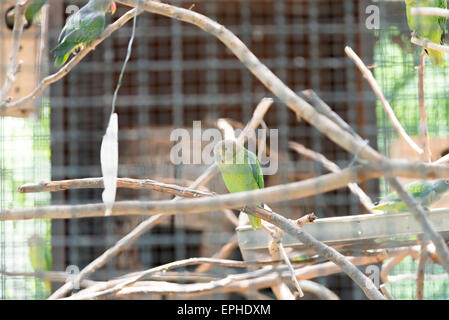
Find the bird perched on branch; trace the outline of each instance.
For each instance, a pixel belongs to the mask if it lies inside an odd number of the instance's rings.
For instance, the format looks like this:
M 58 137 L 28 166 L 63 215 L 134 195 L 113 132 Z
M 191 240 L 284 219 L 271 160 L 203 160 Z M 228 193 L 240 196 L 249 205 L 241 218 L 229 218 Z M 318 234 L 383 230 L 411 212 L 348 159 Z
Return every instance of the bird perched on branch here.
M 405 189 L 410 192 L 416 201 L 423 207 L 427 208 L 436 203 L 443 195 L 443 194 L 449 190 L 449 179 L 439 179 L 441 180 L 429 181 L 416 181 L 406 185 Z M 396 192 L 392 192 L 383 198 L 381 200 L 373 209 L 391 213 L 408 211 L 408 207 L 400 198 Z
M 447 4 L 446 0 L 405 0 L 406 4 L 406 11 L 409 28 L 414 32 L 416 36 L 422 39 L 426 39 L 437 44 L 442 44 L 442 40 L 446 31 L 446 24 L 447 18 L 434 16 L 414 15 L 416 16 L 411 15 L 411 8 L 420 7 L 433 7 L 447 9 Z M 441 67 L 444 66 L 444 59 L 442 53 L 438 51 L 429 49 L 425 49 L 431 61 L 432 65 Z
M 216 163 L 221 173 L 224 182 L 229 192 L 232 193 L 247 191 L 264 188 L 264 181 L 262 172 L 259 161 L 256 155 L 239 144 L 234 140 L 222 140 L 216 144 L 213 150 Z M 261 222 L 260 218 L 249 215 L 248 216 L 251 225 L 255 230 L 261 226 Z
M 58 46 L 52 50 L 55 54 L 55 67 L 60 67 L 66 63 L 72 53 L 93 41 L 99 37 L 104 29 L 106 20 L 105 16 L 107 12 L 115 13 L 116 5 L 114 1 L 110 0 L 90 0 L 87 4 L 74 14 L 68 18 L 68 19 L 58 38 Z
M 46 0 L 35 0 L 30 3 L 26 9 L 25 13 L 25 17 L 28 23 L 26 27 L 26 28 L 30 26 L 31 26 L 32 21 L 39 15 L 43 6 L 46 2 Z M 8 11 L 6 15 L 6 20 L 8 27 L 12 28 L 14 24 L 15 11 L 13 6 L 10 11 Z
M 47 245 L 45 240 L 37 235 L 33 235 L 28 239 L 29 255 L 30 261 L 33 268 L 35 272 L 39 272 L 50 271 L 52 267 L 51 247 Z M 44 286 L 46 290 L 46 293 L 51 294 L 51 282 L 48 281 L 44 281 Z

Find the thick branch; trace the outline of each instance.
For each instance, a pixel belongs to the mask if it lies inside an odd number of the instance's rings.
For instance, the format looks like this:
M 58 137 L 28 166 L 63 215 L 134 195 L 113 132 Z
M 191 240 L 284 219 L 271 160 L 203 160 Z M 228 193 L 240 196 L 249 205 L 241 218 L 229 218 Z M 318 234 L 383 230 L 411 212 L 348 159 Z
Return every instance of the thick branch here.
M 438 44 L 428 41 L 422 40 L 418 38 L 414 37 L 411 38 L 411 43 L 422 47 L 427 49 L 431 49 L 436 51 L 449 53 L 449 46 L 442 45 Z

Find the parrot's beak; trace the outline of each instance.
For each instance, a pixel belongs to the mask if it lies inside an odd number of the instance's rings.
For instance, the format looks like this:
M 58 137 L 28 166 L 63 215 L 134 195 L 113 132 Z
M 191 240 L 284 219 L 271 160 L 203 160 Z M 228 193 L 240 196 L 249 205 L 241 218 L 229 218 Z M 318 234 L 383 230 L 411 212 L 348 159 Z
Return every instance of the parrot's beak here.
M 111 2 L 110 11 L 112 15 L 114 15 L 116 11 L 117 7 L 116 3 L 113 1 Z

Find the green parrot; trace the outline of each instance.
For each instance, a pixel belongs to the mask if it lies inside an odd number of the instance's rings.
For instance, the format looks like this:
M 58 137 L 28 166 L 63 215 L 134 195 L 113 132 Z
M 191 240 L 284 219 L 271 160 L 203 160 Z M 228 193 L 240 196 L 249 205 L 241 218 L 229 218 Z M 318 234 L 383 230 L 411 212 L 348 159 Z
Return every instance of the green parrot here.
M 37 235 L 33 235 L 28 239 L 29 255 L 31 264 L 35 272 L 39 272 L 50 271 L 52 268 L 52 264 L 51 247 L 47 245 L 45 240 Z M 51 282 L 48 281 L 44 281 L 44 286 L 48 294 L 52 293 L 51 292 Z
M 423 16 L 419 15 L 413 16 L 411 14 L 411 8 L 416 7 L 434 7 L 447 9 L 447 4 L 446 0 L 405 0 L 406 4 L 406 11 L 409 28 L 421 39 L 427 39 L 432 42 L 438 44 L 442 44 L 442 39 L 446 31 L 446 18 L 434 16 Z M 433 65 L 442 67 L 444 64 L 444 59 L 441 52 L 429 49 L 425 49 Z
M 410 192 L 417 202 L 423 207 L 427 208 L 437 202 L 449 188 L 449 179 L 439 179 L 441 180 L 429 181 L 415 181 L 405 186 L 406 190 Z M 396 192 L 392 192 L 383 198 L 381 200 L 373 209 L 391 213 L 396 212 L 404 212 L 408 211 L 408 207 L 398 196 Z
M 215 161 L 221 173 L 224 182 L 229 192 L 232 193 L 247 191 L 264 188 L 264 180 L 259 161 L 256 155 L 233 140 L 222 140 L 216 144 L 213 150 Z M 254 230 L 261 227 L 261 219 L 248 214 L 249 221 Z M 263 206 L 261 203 L 259 206 Z
M 73 53 L 78 49 L 98 38 L 104 29 L 105 25 L 105 16 L 108 11 L 114 14 L 116 7 L 115 1 L 110 0 L 91 0 L 77 12 L 68 18 L 68 19 L 58 38 L 58 46 L 51 51 L 55 53 L 55 59 L 54 66 L 58 68 L 65 64 L 72 53 Z
M 29 27 L 31 24 L 32 20 L 37 17 L 41 10 L 41 9 L 46 2 L 46 0 L 34 0 L 34 1 L 30 3 L 25 12 L 25 17 L 29 24 L 25 27 Z M 8 12 L 6 17 L 8 26 L 12 27 L 14 24 L 14 18 L 15 14 L 14 7 L 9 11 Z

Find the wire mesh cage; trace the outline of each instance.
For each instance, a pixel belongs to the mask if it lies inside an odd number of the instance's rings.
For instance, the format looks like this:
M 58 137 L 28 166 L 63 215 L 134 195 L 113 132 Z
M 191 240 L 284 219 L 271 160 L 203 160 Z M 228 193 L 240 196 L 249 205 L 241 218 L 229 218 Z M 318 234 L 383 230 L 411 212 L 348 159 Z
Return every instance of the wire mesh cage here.
M 177 299 L 187 297 L 172 284 L 198 284 L 257 269 L 255 262 L 263 264 L 270 260 L 269 242 L 252 247 L 244 243 L 244 236 L 255 240 L 254 230 L 247 226 L 236 233 L 240 210 L 217 210 L 191 214 L 172 214 L 160 217 L 138 214 L 76 218 L 75 207 L 102 202 L 102 187 L 56 187 L 51 191 L 24 193 L 24 185 L 49 185 L 38 182 L 102 178 L 100 157 L 102 140 L 110 117 L 113 97 L 128 49 L 133 24 L 128 22 L 110 34 L 62 77 L 29 103 L 22 105 L 0 118 L 1 203 L 0 240 L 0 295 L 2 299 L 45 299 L 75 275 L 127 239 L 132 241 L 105 263 L 91 271 L 86 279 L 98 283 L 188 258 L 211 257 L 253 262 L 246 269 L 233 265 L 187 265 L 172 271 L 151 274 L 144 280 L 163 283 L 168 286 L 163 293 L 155 289 L 143 295 L 125 293 L 123 298 Z M 260 126 L 277 130 L 276 150 L 274 141 L 268 140 L 267 151 L 277 157 L 277 171 L 264 176 L 265 188 L 311 179 L 360 164 L 360 150 L 354 155 L 332 141 L 306 119 L 298 117 L 273 90 L 237 58 L 233 49 L 212 35 L 208 28 L 182 22 L 182 17 L 157 14 L 157 10 L 138 14 L 131 57 L 126 67 L 117 99 L 119 164 L 117 177 L 158 182 L 186 188 L 208 169 L 207 163 L 173 164 L 172 150 L 180 142 L 172 137 L 176 128 L 195 138 L 196 129 L 200 128 L 199 144 L 204 148 L 208 141 L 200 139 L 208 129 L 217 129 L 219 118 L 235 129 L 243 129 L 253 116 L 254 109 L 265 96 L 275 99 Z M 418 83 L 418 69 L 422 48 L 411 43 L 404 1 L 325 0 L 198 0 L 194 1 L 172 0 L 169 4 L 205 16 L 222 25 L 240 39 L 252 53 L 299 97 L 311 103 L 314 93 L 366 140 L 365 144 L 394 159 L 423 160 L 399 136 L 368 82 L 345 52 L 345 46 L 351 47 L 369 67 L 402 126 L 417 144 L 421 141 Z M 331 243 L 340 251 L 350 245 L 346 254 L 362 272 L 369 274 L 369 267 L 378 268 L 377 283 L 384 284 L 395 299 L 416 299 L 417 270 L 424 267 L 424 299 L 449 299 L 449 281 L 440 260 L 432 253 L 423 267 L 419 265 L 422 236 L 398 234 L 400 241 L 375 241 L 382 235 L 391 240 L 390 228 L 384 227 L 386 233 L 367 239 L 356 233 L 343 245 L 338 237 Z M 52 49 L 57 46 L 61 29 L 88 1 L 50 1 L 22 36 L 23 53 L 34 48 L 31 57 L 24 56 L 20 68 L 21 79 L 11 95 L 12 102 L 26 95 L 47 75 L 59 71 L 53 65 Z M 271 209 L 290 219 L 297 219 L 312 212 L 324 223 L 336 223 L 342 231 L 349 223 L 364 224 L 364 215 L 381 220 L 348 188 L 335 188 L 330 191 L 269 204 Z M 436 67 L 426 58 L 424 82 L 428 129 L 432 162 L 449 153 L 447 68 Z M 316 251 L 293 256 L 294 246 L 284 243 L 296 270 L 319 266 L 317 273 L 299 279 L 312 280 L 344 299 L 366 299 L 365 292 L 340 269 L 333 270 Z M 216 299 L 279 298 L 273 285 L 253 289 L 194 291 L 190 296 Z M 144 188 L 117 188 L 116 201 L 160 201 L 173 199 L 173 195 Z M 65 219 L 6 219 L 16 210 L 42 207 L 68 207 Z M 51 273 L 36 274 L 31 251 L 33 236 L 38 236 L 51 251 Z M 13 31 L 2 20 L 0 30 L 0 83 L 5 82 Z M 391 191 L 384 178 L 362 181 L 358 185 L 372 202 Z M 219 173 L 198 190 L 205 193 L 226 194 L 227 189 Z M 131 9 L 125 4 L 133 1 L 118 1 L 118 9 L 114 16 L 106 15 L 106 26 L 115 22 Z M 306 299 L 316 299 L 322 297 L 303 282 Z M 0 13 L 3 18 L 16 1 L 0 3 Z M 248 255 L 248 250 L 259 250 L 261 245 L 267 253 L 262 257 Z M 306 148 L 327 159 L 320 161 L 300 151 Z M 432 208 L 448 208 L 448 198 L 444 196 Z M 88 44 L 73 51 L 72 60 L 89 48 Z M 81 292 L 92 283 L 81 283 Z M 400 178 L 405 184 L 417 179 Z M 66 294 L 78 292 L 72 288 Z

